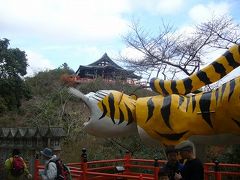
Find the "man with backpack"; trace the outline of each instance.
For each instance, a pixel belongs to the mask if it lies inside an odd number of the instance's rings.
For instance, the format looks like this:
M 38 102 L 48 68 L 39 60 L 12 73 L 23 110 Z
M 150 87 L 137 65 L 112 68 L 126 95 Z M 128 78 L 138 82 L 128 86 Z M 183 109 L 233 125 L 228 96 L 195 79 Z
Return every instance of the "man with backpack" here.
M 68 168 L 63 164 L 60 158 L 59 158 L 55 155 L 53 155 L 53 151 L 49 148 L 46 148 L 42 151 L 40 151 L 43 156 L 43 157 L 45 161 L 45 167 L 44 171 L 41 172 L 40 175 L 42 179 L 43 180 L 70 180 L 70 172 Z
M 5 161 L 5 168 L 7 172 L 7 179 L 10 180 L 30 179 L 32 179 L 32 175 L 29 172 L 23 158 L 20 155 L 20 150 L 18 149 L 13 149 L 12 156 Z

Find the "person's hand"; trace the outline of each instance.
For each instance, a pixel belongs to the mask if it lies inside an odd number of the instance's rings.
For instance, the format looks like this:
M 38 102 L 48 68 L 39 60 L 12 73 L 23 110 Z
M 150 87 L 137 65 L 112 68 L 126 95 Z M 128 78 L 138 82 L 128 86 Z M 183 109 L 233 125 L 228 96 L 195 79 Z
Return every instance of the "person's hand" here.
M 175 177 L 174 175 L 175 180 L 179 180 L 183 178 L 182 177 L 180 173 L 175 173 Z

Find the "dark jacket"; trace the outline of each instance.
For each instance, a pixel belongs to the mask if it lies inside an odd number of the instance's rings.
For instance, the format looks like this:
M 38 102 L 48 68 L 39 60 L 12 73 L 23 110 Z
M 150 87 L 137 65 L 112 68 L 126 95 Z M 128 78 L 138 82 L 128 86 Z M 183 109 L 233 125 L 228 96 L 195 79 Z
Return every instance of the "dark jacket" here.
M 181 175 L 182 173 L 183 180 L 204 180 L 204 170 L 202 162 L 199 159 L 195 158 L 197 159 L 189 160 L 187 161 L 184 166 L 182 170 L 182 171 Z
M 172 163 L 174 162 L 167 162 L 167 163 L 164 167 L 164 171 L 167 173 L 170 180 L 174 180 L 175 173 L 181 173 L 183 168 L 183 165 L 177 161 L 178 162 Z

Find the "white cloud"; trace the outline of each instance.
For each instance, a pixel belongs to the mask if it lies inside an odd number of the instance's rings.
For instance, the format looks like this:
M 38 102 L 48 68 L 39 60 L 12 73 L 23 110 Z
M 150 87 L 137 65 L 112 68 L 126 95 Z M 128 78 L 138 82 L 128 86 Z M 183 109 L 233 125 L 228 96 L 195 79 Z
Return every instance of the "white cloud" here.
M 180 10 L 184 2 L 183 0 L 130 0 L 132 7 L 132 9 L 136 9 L 139 8 L 153 14 L 171 14 L 176 13 L 176 11 Z
M 156 7 L 159 13 L 160 12 L 166 14 L 171 14 L 175 12 L 181 8 L 183 4 L 183 0 L 171 0 L 173 1 L 167 0 L 160 0 L 157 5 Z
M 40 71 L 49 70 L 49 69 L 53 69 L 54 67 L 48 59 L 44 57 L 40 54 L 37 53 L 30 50 L 26 50 L 27 57 L 29 66 L 27 68 L 27 76 L 31 76 Z
M 128 22 L 121 15 L 129 10 L 129 6 L 127 0 L 116 1 L 108 0 L 90 0 L 86 1 L 66 0 L 24 0 L 0 0 L 1 5 L 0 8 L 0 17 L 1 29 L 18 33 L 20 33 L 24 36 L 32 35 L 38 38 L 52 38 L 64 40 L 76 40 L 83 39 L 88 40 L 107 39 L 118 36 L 127 30 L 127 26 Z
M 229 14 L 230 7 L 229 3 L 225 2 L 218 2 L 214 3 L 212 2 L 208 4 L 198 4 L 191 8 L 190 12 L 189 10 L 189 15 L 191 19 L 198 23 L 201 22 L 206 21 L 213 17 L 214 16 L 220 16 L 225 14 Z

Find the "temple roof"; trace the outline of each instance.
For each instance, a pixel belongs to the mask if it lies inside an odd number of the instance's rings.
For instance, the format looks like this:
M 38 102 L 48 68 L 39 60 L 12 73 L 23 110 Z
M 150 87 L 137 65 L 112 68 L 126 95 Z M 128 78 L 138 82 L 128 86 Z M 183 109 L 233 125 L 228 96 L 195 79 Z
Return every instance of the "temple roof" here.
M 88 65 L 84 66 L 85 65 L 80 65 L 77 71 L 76 70 L 76 74 L 80 74 L 78 73 L 82 70 L 100 69 L 108 70 L 113 69 L 117 71 L 118 72 L 122 72 L 122 74 L 124 74 L 130 77 L 131 78 L 141 79 L 141 77 L 134 74 L 134 71 L 130 70 L 127 70 L 118 65 L 113 61 L 111 60 L 107 54 L 108 53 L 104 53 L 104 55 L 98 60 Z
M 111 60 L 107 54 L 108 53 L 104 53 L 104 55 L 98 60 L 88 65 L 89 66 L 93 66 L 91 67 L 96 66 L 112 66 L 118 69 L 120 69 L 124 70 L 124 69 Z
M 20 127 L 18 128 L 0 128 L 0 137 L 16 137 L 20 138 L 25 137 L 65 137 L 65 132 L 62 127 L 42 127 L 36 128 Z

